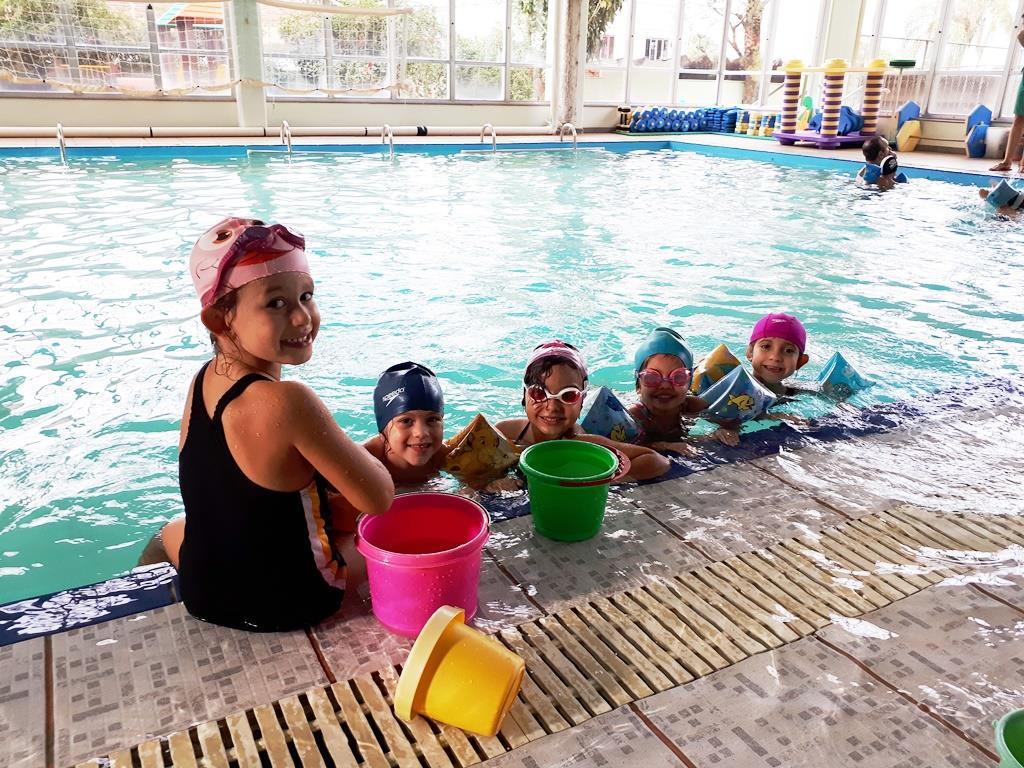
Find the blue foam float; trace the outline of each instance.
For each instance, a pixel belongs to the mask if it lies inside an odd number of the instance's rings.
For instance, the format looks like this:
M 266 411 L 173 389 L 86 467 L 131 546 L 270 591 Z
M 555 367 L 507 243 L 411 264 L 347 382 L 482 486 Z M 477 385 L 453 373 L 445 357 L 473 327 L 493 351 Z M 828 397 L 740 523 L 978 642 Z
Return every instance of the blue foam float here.
M 859 374 L 838 350 L 827 362 L 817 379 L 819 391 L 832 397 L 845 398 L 870 385 L 870 382 Z
M 738 420 L 743 422 L 759 417 L 777 401 L 776 396 L 752 377 L 741 365 L 734 369 L 705 391 L 700 397 L 710 404 L 700 415 L 721 420 Z
M 639 429 L 635 421 L 614 393 L 608 387 L 602 386 L 595 390 L 591 390 L 584 401 L 579 424 L 587 433 L 601 436 L 621 442 L 634 442 L 639 434 Z

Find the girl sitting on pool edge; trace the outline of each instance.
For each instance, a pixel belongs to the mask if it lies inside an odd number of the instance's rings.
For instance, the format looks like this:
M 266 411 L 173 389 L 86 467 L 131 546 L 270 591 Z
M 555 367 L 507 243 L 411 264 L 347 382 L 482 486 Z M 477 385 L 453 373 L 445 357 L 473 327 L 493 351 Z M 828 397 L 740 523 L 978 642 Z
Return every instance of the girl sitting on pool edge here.
M 626 455 L 631 460 L 631 469 L 624 481 L 649 480 L 660 476 L 670 469 L 670 460 L 650 448 L 610 440 L 599 436 L 586 434 L 577 423 L 581 410 L 588 377 L 586 365 L 580 353 L 575 347 L 559 340 L 538 345 L 530 356 L 524 376 L 523 403 L 527 417 L 505 419 L 496 425 L 497 430 L 517 445 L 524 446 L 555 439 L 578 439 L 615 449 Z
M 190 270 L 202 306 L 201 321 L 211 333 L 215 354 L 192 379 L 179 436 L 179 481 L 186 514 L 163 528 L 163 543 L 170 561 L 178 568 L 183 602 L 192 615 L 217 624 L 255 631 L 285 631 L 313 625 L 337 611 L 344 595 L 346 567 L 333 542 L 327 494 L 328 482 L 358 511 L 373 515 L 388 510 L 394 495 L 394 483 L 380 462 L 345 434 L 321 400 L 304 384 L 281 380 L 282 365 L 299 365 L 310 360 L 320 323 L 303 237 L 278 224 L 267 226 L 256 220 L 229 217 L 202 235 L 192 250 Z

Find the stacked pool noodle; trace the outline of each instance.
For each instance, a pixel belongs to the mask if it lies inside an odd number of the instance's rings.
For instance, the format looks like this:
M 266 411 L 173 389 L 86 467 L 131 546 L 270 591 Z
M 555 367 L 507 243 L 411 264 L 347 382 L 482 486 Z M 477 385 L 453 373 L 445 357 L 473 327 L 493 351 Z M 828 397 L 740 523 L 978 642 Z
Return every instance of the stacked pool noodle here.
M 636 133 L 695 132 L 734 132 L 740 110 L 736 108 L 704 108 L 691 111 L 670 109 L 663 107 L 654 107 L 649 109 L 633 111 L 628 131 Z

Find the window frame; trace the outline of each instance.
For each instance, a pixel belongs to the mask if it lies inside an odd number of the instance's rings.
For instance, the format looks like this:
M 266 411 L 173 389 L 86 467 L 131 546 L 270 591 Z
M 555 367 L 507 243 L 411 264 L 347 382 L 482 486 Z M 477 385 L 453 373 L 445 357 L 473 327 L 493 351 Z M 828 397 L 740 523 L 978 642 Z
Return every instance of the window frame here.
M 936 95 L 936 84 L 941 76 L 969 73 L 980 76 L 996 76 L 1000 78 L 997 97 L 993 106 L 993 121 L 1007 122 L 1013 120 L 1013 115 L 1003 115 L 1003 108 L 1015 57 L 1015 39 L 1012 35 L 1008 43 L 1003 65 L 1000 69 L 970 70 L 943 68 L 939 66 L 945 48 L 947 37 L 944 32 L 948 27 L 954 0 L 940 0 L 939 24 L 934 42 L 935 50 L 932 60 L 922 67 L 917 66 L 904 72 L 923 74 L 926 80 L 922 109 L 923 116 L 931 119 L 957 121 L 965 119 L 963 114 L 937 112 L 932 109 L 933 101 Z M 870 37 L 870 50 L 866 52 L 865 60 L 876 58 L 881 38 L 880 34 L 891 0 L 879 0 L 878 11 Z M 1020 30 L 1019 21 L 1024 11 L 1024 0 L 1018 0 L 1015 18 L 1019 22 L 1015 30 Z M 860 29 L 857 36 L 859 41 L 862 35 Z
M 226 62 L 229 80 L 235 80 L 235 67 L 230 36 L 225 28 L 225 47 L 220 49 L 186 49 L 178 47 L 161 47 L 155 11 L 151 2 L 145 7 L 146 33 L 146 42 L 138 45 L 115 45 L 78 42 L 75 35 L 75 26 L 70 17 L 70 8 L 66 0 L 56 0 L 63 42 L 4 41 L 2 45 L 7 50 L 25 51 L 46 50 L 63 53 L 68 64 L 68 69 L 77 85 L 93 87 L 81 77 L 79 52 L 140 55 L 148 58 L 154 84 L 152 91 L 163 91 L 164 77 L 162 59 L 163 55 L 180 56 L 209 56 L 223 58 Z M 62 91 L 31 93 L 14 90 L 0 90 L 0 99 L 12 96 L 29 96 L 38 98 L 91 96 L 95 97 L 135 99 L 142 98 L 167 98 L 208 100 L 216 97 L 201 93 L 201 87 L 196 89 L 198 93 L 183 96 L 118 93 L 107 94 L 69 93 Z
M 777 29 L 780 0 L 770 0 L 762 26 L 767 32 L 761 36 L 769 55 L 763 56 L 761 69 L 746 71 L 726 70 L 726 28 L 735 0 L 724 0 L 723 15 L 719 32 L 719 51 L 717 68 L 704 70 L 680 68 L 678 52 L 682 47 L 687 0 L 676 0 L 676 31 L 671 41 L 669 59 L 672 65 L 668 68 L 673 74 L 670 102 L 643 102 L 646 106 L 701 106 L 685 104 L 680 99 L 680 82 L 684 74 L 697 75 L 706 80 L 713 76 L 715 80 L 715 105 L 721 104 L 723 85 L 727 76 L 748 74 L 759 75 L 761 79 L 758 91 L 758 105 L 747 105 L 755 108 L 764 104 L 772 78 L 776 71 L 770 69 L 772 49 Z M 600 70 L 625 71 L 625 104 L 638 104 L 631 92 L 633 65 L 632 51 L 636 36 L 636 5 L 644 0 L 630 0 L 629 34 L 626 49 L 629 53 L 624 67 L 600 66 Z M 814 47 L 815 59 L 822 59 L 830 5 L 829 0 L 819 0 Z M 585 101 L 584 105 L 593 107 L 616 106 L 624 102 L 614 101 Z

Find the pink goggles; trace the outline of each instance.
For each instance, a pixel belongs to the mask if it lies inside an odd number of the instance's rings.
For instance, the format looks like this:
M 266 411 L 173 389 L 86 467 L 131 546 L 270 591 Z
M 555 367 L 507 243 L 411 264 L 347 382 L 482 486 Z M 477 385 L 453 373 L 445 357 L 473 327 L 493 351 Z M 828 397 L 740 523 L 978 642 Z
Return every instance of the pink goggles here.
M 684 388 L 690 383 L 691 375 L 689 370 L 684 367 L 673 369 L 667 376 L 663 376 L 660 372 L 653 369 L 644 369 L 639 372 L 638 379 L 643 386 L 653 389 L 659 387 L 663 382 L 669 384 L 674 387 Z

